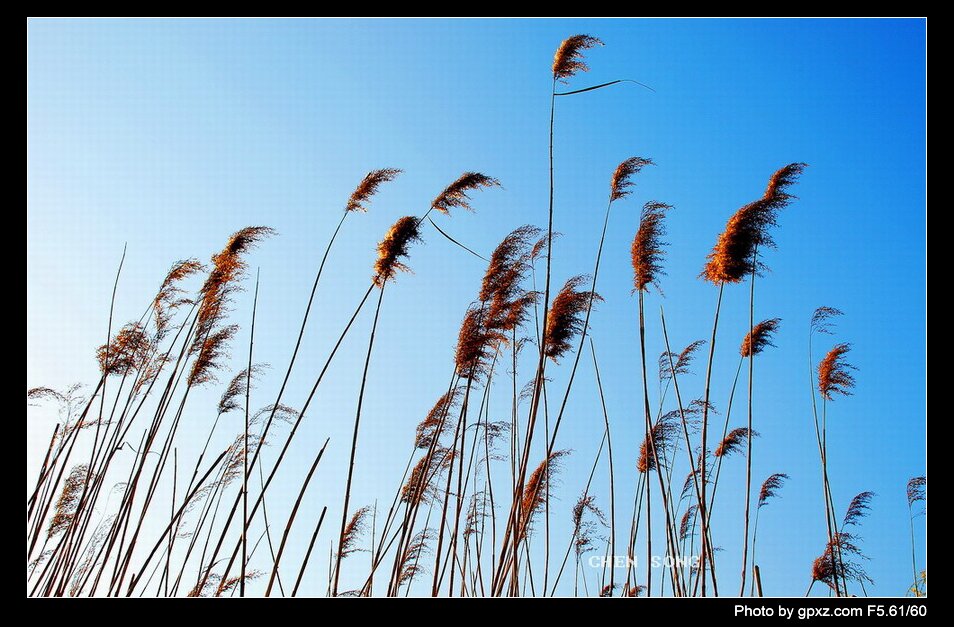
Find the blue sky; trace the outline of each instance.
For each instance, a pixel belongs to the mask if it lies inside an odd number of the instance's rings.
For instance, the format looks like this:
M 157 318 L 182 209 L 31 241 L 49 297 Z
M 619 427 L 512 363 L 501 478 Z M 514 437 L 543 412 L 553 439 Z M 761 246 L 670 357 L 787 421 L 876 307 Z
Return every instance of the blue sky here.
M 255 357 L 274 366 L 255 394 L 260 406 L 272 401 L 290 352 L 315 267 L 349 193 L 370 168 L 399 167 L 406 172 L 377 196 L 369 213 L 350 217 L 333 255 L 286 402 L 299 405 L 328 350 L 368 284 L 376 243 L 398 216 L 422 213 L 439 190 L 467 169 L 499 177 L 504 188 L 474 195 L 475 212 L 438 217 L 441 228 L 486 255 L 510 229 L 528 223 L 545 226 L 547 205 L 547 121 L 552 53 L 563 38 L 579 32 L 599 36 L 607 45 L 586 54 L 592 71 L 571 79 L 574 88 L 626 77 L 648 84 L 654 92 L 629 84 L 557 100 L 555 141 L 556 171 L 554 282 L 591 271 L 611 174 L 621 159 L 638 154 L 657 162 L 638 176 L 635 194 L 614 206 L 598 289 L 604 298 L 591 322 L 613 427 L 619 501 L 629 502 L 641 429 L 638 351 L 628 252 L 642 203 L 653 198 L 672 204 L 663 292 L 648 296 L 650 355 L 662 351 L 657 309 L 664 304 L 673 345 L 707 337 L 717 290 L 696 278 L 717 235 L 735 209 L 760 195 L 771 172 L 795 160 L 810 164 L 776 233 L 778 247 L 764 256 L 772 271 L 757 285 L 756 318 L 782 317 L 777 341 L 756 363 L 754 476 L 786 471 L 792 479 L 761 519 L 759 556 L 766 594 L 802 594 L 825 535 L 807 381 L 807 322 L 818 305 L 844 310 L 832 341 L 851 341 L 858 383 L 855 395 L 832 403 L 829 414 L 832 484 L 839 509 L 863 489 L 878 493 L 863 531 L 873 594 L 902 595 L 911 581 L 905 481 L 926 471 L 925 22 L 918 20 L 331 20 L 307 21 L 31 20 L 28 24 L 27 386 L 96 382 L 94 348 L 104 340 L 112 280 L 125 242 L 129 246 L 116 302 L 116 322 L 137 318 L 173 260 L 209 256 L 243 225 L 265 224 L 279 231 L 248 259 L 262 279 Z M 407 457 L 414 426 L 446 387 L 459 320 L 477 292 L 484 265 L 428 228 L 409 260 L 413 271 L 387 290 L 369 380 L 353 503 L 388 502 Z M 318 445 L 330 436 L 332 443 L 301 514 L 300 545 L 323 504 L 338 521 L 351 424 L 372 312 L 366 311 L 336 360 L 298 440 L 272 508 L 292 499 Z M 583 357 L 559 445 L 573 450 L 554 501 L 554 524 L 565 526 L 599 443 L 602 420 L 588 356 Z M 723 408 L 747 324 L 748 289 L 733 285 L 726 290 L 715 368 L 713 401 Z M 726 466 L 721 511 L 713 524 L 730 590 L 736 586 L 743 459 Z M 55 421 L 50 412 L 30 409 L 27 430 L 28 484 Z M 204 438 L 220 387 L 190 397 L 186 433 Z M 242 365 L 251 299 L 247 292 L 236 299 L 234 319 L 243 324 L 225 380 Z M 704 364 L 700 362 L 683 395 L 700 396 Z M 551 370 L 554 389 L 562 392 L 569 364 Z M 314 591 L 322 592 L 323 564 L 312 569 Z M 508 391 L 504 381 L 493 391 L 505 412 Z M 325 554 L 336 524 L 321 533 Z M 367 558 L 359 554 L 352 569 L 357 578 Z

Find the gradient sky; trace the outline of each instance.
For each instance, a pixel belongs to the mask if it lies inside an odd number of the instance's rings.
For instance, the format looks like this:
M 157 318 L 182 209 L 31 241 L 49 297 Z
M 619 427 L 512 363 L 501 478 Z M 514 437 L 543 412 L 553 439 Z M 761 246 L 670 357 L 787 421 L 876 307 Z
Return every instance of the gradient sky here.
M 754 478 L 785 471 L 792 479 L 761 516 L 758 554 L 766 594 L 802 594 L 825 537 L 808 383 L 807 322 L 817 306 L 843 309 L 835 337 L 823 337 L 816 353 L 837 341 L 851 341 L 858 389 L 829 405 L 830 473 L 838 509 L 864 489 L 878 493 L 862 530 L 873 594 L 901 595 L 912 580 L 905 482 L 926 471 L 925 22 L 918 20 L 332 20 L 310 21 L 32 20 L 28 22 L 27 386 L 96 382 L 94 350 L 105 338 L 110 291 L 124 243 L 129 245 L 116 300 L 116 323 L 138 318 L 173 260 L 212 255 L 238 227 L 262 223 L 279 231 L 248 258 L 262 272 L 255 359 L 274 366 L 252 397 L 256 407 L 274 400 L 318 260 L 347 196 L 370 168 L 399 167 L 406 173 L 376 196 L 370 213 L 349 217 L 331 261 L 286 402 L 297 405 L 370 279 L 375 244 L 397 216 L 423 213 L 432 197 L 465 169 L 497 176 L 505 188 L 474 195 L 475 212 L 438 217 L 441 228 L 486 255 L 506 233 L 525 222 L 545 226 L 547 203 L 547 121 L 552 53 L 564 37 L 585 31 L 607 44 L 586 54 L 592 71 L 571 80 L 573 89 L 624 77 L 636 79 L 656 91 L 626 84 L 557 101 L 556 178 L 554 281 L 591 271 L 611 173 L 626 156 L 649 156 L 658 164 L 639 175 L 634 196 L 614 206 L 598 289 L 605 299 L 591 320 L 613 429 L 621 528 L 627 528 L 637 446 L 643 434 L 629 247 L 643 201 L 671 202 L 664 294 L 647 296 L 650 355 L 662 351 L 657 307 L 665 306 L 671 341 L 679 347 L 709 334 L 717 290 L 696 278 L 717 235 L 734 209 L 760 195 L 771 172 L 795 160 L 810 164 L 764 258 L 771 270 L 757 286 L 756 318 L 782 317 L 778 338 L 756 363 Z M 409 259 L 413 271 L 387 290 L 369 380 L 352 504 L 388 503 L 407 460 L 414 426 L 446 387 L 459 320 L 476 294 L 485 263 L 455 247 L 429 227 Z M 317 513 L 327 503 L 330 511 L 306 588 L 322 594 L 328 545 L 337 528 L 354 409 L 372 311 L 365 311 L 322 387 L 268 505 L 285 512 L 318 445 L 329 435 L 332 442 L 304 506 L 287 561 L 295 569 Z M 562 538 L 602 434 L 602 421 L 589 355 L 584 356 L 558 446 L 573 449 L 552 504 L 556 536 Z M 721 552 L 720 576 L 730 591 L 737 587 L 744 459 L 727 462 L 713 528 Z M 747 319 L 748 287 L 727 287 L 715 367 L 713 402 L 724 409 Z M 181 455 L 207 432 L 221 385 L 189 398 Z M 55 423 L 55 413 L 30 408 L 27 429 L 28 485 Z M 225 382 L 244 360 L 251 293 L 236 298 L 234 319 L 242 325 Z M 495 387 L 497 420 L 508 417 L 506 381 Z M 699 361 L 683 395 L 700 396 L 704 363 Z M 554 395 L 562 394 L 570 360 L 552 371 Z M 343 578 L 365 571 L 367 555 L 359 554 Z M 235 417 L 222 434 L 223 445 L 241 426 Z M 605 477 L 593 489 L 606 507 Z M 924 536 L 918 531 L 919 566 L 924 567 Z

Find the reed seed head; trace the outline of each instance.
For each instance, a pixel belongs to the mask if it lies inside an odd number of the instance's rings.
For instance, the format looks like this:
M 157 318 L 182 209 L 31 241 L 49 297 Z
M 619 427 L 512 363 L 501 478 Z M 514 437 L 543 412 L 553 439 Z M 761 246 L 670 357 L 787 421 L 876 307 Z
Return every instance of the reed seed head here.
M 368 208 L 367 204 L 383 183 L 392 181 L 403 171 L 399 169 L 387 168 L 370 171 L 359 184 L 349 198 L 345 208 L 346 212 L 366 212 Z
M 587 72 L 589 68 L 584 59 L 582 51 L 598 46 L 602 46 L 603 42 L 599 39 L 589 35 L 581 34 L 569 37 L 562 42 L 555 54 L 552 69 L 555 80 L 567 82 L 569 78 L 579 72 Z
M 634 272 L 634 291 L 648 291 L 649 285 L 654 285 L 658 288 L 658 278 L 664 274 L 662 266 L 662 259 L 664 255 L 664 247 L 669 245 L 661 240 L 666 234 L 664 219 L 666 211 L 673 208 L 669 205 L 655 201 L 650 201 L 644 205 L 641 214 L 640 224 L 631 247 L 631 260 Z
M 822 360 L 818 367 L 818 384 L 819 392 L 825 400 L 833 400 L 835 395 L 849 396 L 856 382 L 850 371 L 856 368 L 846 361 L 846 356 L 850 349 L 850 343 L 840 343 L 833 347 Z
M 473 212 L 468 192 L 484 188 L 497 187 L 501 186 L 500 182 L 495 178 L 476 172 L 466 172 L 445 188 L 432 202 L 431 208 L 445 214 L 449 215 L 452 208 L 461 208 Z
M 767 346 L 775 346 L 772 342 L 772 336 L 777 330 L 781 322 L 781 318 L 773 318 L 757 323 L 746 335 L 741 345 L 740 350 L 742 357 L 748 357 L 756 355 L 762 352 Z
M 394 279 L 398 272 L 410 272 L 409 268 L 401 260 L 408 257 L 410 244 L 421 239 L 419 233 L 419 220 L 412 216 L 406 216 L 397 220 L 377 247 L 378 255 L 374 268 L 375 272 L 374 281 L 377 286 L 383 288 L 388 281 Z

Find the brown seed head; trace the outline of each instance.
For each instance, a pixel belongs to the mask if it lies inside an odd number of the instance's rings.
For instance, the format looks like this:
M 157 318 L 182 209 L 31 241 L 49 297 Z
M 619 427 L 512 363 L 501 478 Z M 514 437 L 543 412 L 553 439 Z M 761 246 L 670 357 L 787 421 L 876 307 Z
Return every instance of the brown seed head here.
M 470 199 L 468 195 L 469 191 L 478 190 L 482 188 L 499 187 L 501 183 L 496 179 L 477 172 L 466 172 L 444 189 L 433 201 L 431 208 L 448 215 L 451 208 L 462 208 L 472 212 L 473 210 L 469 203 Z
M 578 72 L 587 72 L 589 68 L 583 57 L 583 51 L 597 46 L 602 46 L 603 42 L 597 38 L 583 34 L 570 36 L 562 42 L 555 54 L 552 68 L 554 79 L 564 82 Z
M 400 260 L 408 256 L 410 244 L 415 241 L 420 241 L 419 230 L 419 220 L 412 216 L 406 216 L 397 220 L 377 247 L 378 255 L 374 268 L 375 272 L 374 281 L 378 287 L 382 287 L 399 272 L 410 272 L 410 269 Z
M 555 362 L 565 353 L 571 349 L 571 342 L 575 335 L 582 332 L 584 323 L 583 316 L 592 301 L 603 300 L 598 294 L 592 291 L 580 291 L 579 287 L 588 279 L 584 276 L 577 276 L 569 279 L 553 300 L 547 316 L 546 330 L 544 346 L 545 355 Z
M 359 211 L 363 212 L 367 211 L 367 203 L 378 190 L 381 184 L 394 180 L 403 171 L 399 169 L 386 168 L 371 171 L 363 179 L 349 198 L 344 211 L 352 212 Z
M 926 475 L 912 478 L 908 481 L 906 490 L 909 506 L 913 506 L 914 503 L 926 500 Z
M 740 348 L 741 357 L 748 357 L 761 353 L 767 346 L 775 346 L 772 343 L 772 334 L 776 332 L 781 321 L 781 318 L 773 318 L 761 322 L 755 325 L 749 333 L 745 337 Z
M 611 178 L 610 195 L 610 201 L 622 199 L 630 194 L 632 188 L 635 184 L 633 177 L 641 171 L 641 169 L 649 165 L 655 165 L 651 159 L 639 157 L 632 157 L 625 160 L 617 166 Z
M 840 343 L 831 349 L 822 360 L 818 367 L 818 385 L 821 396 L 827 400 L 832 400 L 836 394 L 847 396 L 851 394 L 851 391 L 855 384 L 854 378 L 849 372 L 856 368 L 846 361 L 846 356 L 850 349 L 850 343 Z
M 766 504 L 769 499 L 775 497 L 778 491 L 789 477 L 786 473 L 776 473 L 769 476 L 762 485 L 759 493 L 758 506 L 760 508 Z
M 701 275 L 704 279 L 713 283 L 736 283 L 758 269 L 756 255 L 757 247 L 767 248 L 775 245 L 767 230 L 776 225 L 778 212 L 790 203 L 794 197 L 787 193 L 786 189 L 795 182 L 807 165 L 800 163 L 793 163 L 782 168 L 773 174 L 765 191 L 761 198 L 740 208 L 730 219 L 710 255 Z
M 644 205 L 641 215 L 640 224 L 631 247 L 631 260 L 634 272 L 634 291 L 648 291 L 649 285 L 654 285 L 658 288 L 657 278 L 663 274 L 662 259 L 666 243 L 661 240 L 666 233 L 664 220 L 665 212 L 673 207 L 653 200 Z
M 107 375 L 127 375 L 137 372 L 147 364 L 154 347 L 142 324 L 136 322 L 127 324 L 120 329 L 110 343 L 97 348 L 97 358 L 101 372 Z

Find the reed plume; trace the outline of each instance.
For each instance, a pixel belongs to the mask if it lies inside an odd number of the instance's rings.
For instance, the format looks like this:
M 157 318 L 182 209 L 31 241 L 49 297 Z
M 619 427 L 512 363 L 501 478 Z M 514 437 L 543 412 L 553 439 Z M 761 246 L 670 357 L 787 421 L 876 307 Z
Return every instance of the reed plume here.
M 846 560 L 845 555 L 854 558 L 867 559 L 857 544 L 857 540 L 853 535 L 843 532 L 836 532 L 832 540 L 827 543 L 824 552 L 813 561 L 811 574 L 813 583 L 817 581 L 824 583 L 839 595 L 844 593 L 848 581 L 856 581 L 862 584 L 873 582 L 861 564 L 852 559 Z
M 471 306 L 466 313 L 460 329 L 455 355 L 456 374 L 463 379 L 471 379 L 479 377 L 486 371 L 488 359 L 494 346 L 498 344 L 506 343 L 507 337 L 501 332 L 487 326 L 483 307 Z
M 400 260 L 408 257 L 410 244 L 421 239 L 419 233 L 419 219 L 412 216 L 406 216 L 397 220 L 377 247 L 378 255 L 374 267 L 375 272 L 374 283 L 381 288 L 399 272 L 410 272 L 410 269 Z
M 398 175 L 402 173 L 402 169 L 387 168 L 370 171 L 358 185 L 347 201 L 345 208 L 345 212 L 366 212 L 368 208 L 366 204 L 377 191 L 382 183 L 393 181 Z
M 682 517 L 679 530 L 679 540 L 684 541 L 691 535 L 698 506 L 694 504 L 690 504 L 687 508 Z M 691 476 L 690 481 L 686 483 L 685 490 L 687 493 L 691 482 Z
M 849 396 L 855 384 L 855 380 L 850 371 L 856 368 L 846 361 L 846 356 L 850 349 L 850 343 L 840 343 L 831 349 L 822 360 L 818 367 L 818 388 L 821 395 L 824 399 L 829 401 L 833 400 L 835 395 Z
M 434 483 L 436 478 L 440 471 L 450 466 L 456 456 L 452 450 L 441 447 L 435 447 L 432 454 L 426 454 L 416 463 L 411 472 L 408 479 L 401 489 L 401 501 L 415 506 L 425 502 L 430 502 L 437 493 Z
M 746 427 L 740 427 L 730 431 L 714 451 L 715 457 L 723 457 L 739 451 L 744 447 L 748 439 L 758 435 L 756 431 L 751 431 Z
M 767 504 L 768 500 L 777 496 L 777 493 L 789 478 L 788 474 L 782 473 L 776 473 L 769 476 L 763 483 L 760 489 L 758 500 L 758 507 L 760 508 Z
M 926 476 L 913 477 L 908 481 L 906 491 L 907 499 L 909 507 L 913 507 L 916 502 L 922 502 L 926 500 Z
M 580 291 L 579 287 L 586 282 L 586 277 L 581 275 L 568 279 L 563 287 L 554 298 L 547 316 L 545 328 L 544 349 L 545 355 L 556 363 L 560 357 L 572 348 L 570 343 L 575 335 L 583 331 L 583 320 L 582 316 L 590 305 L 591 300 L 603 300 L 599 295 L 591 291 Z
M 212 256 L 212 269 L 200 290 L 199 310 L 197 316 L 197 329 L 193 350 L 200 350 L 204 336 L 209 334 L 212 328 L 224 313 L 231 296 L 238 288 L 238 284 L 248 267 L 243 256 L 252 249 L 264 238 L 276 234 L 272 228 L 261 226 L 242 228 L 230 237 L 222 251 Z
M 657 469 L 657 464 L 665 465 L 664 450 L 676 434 L 677 426 L 674 422 L 665 418 L 658 421 L 651 428 L 652 442 L 648 433 L 640 446 L 637 464 L 637 470 L 642 473 Z
M 628 597 L 639 597 L 644 592 L 646 588 L 644 585 L 634 584 L 628 584 L 625 588 L 624 586 L 623 596 Z
M 228 344 L 238 330 L 238 325 L 229 325 L 219 329 L 211 331 L 197 347 L 198 352 L 188 376 L 188 382 L 190 386 L 196 386 L 215 381 L 216 377 L 216 372 L 224 366 L 223 361 L 228 358 Z
M 756 258 L 758 248 L 773 247 L 774 243 L 767 229 L 776 225 L 779 210 L 787 206 L 794 198 L 785 190 L 795 183 L 807 164 L 792 163 L 775 172 L 761 198 L 740 208 L 730 219 L 709 256 L 701 276 L 706 280 L 716 284 L 737 283 L 750 274 L 759 270 L 759 263 Z
M 520 511 L 521 515 L 520 538 L 524 536 L 529 528 L 533 515 L 540 510 L 546 501 L 546 496 L 552 486 L 553 477 L 559 469 L 559 461 L 570 453 L 567 449 L 553 452 L 537 466 L 528 479 L 524 487 Z
M 434 531 L 428 527 L 416 533 L 401 556 L 398 580 L 398 587 L 409 584 L 420 574 L 426 571 L 425 567 L 421 565 L 421 557 L 429 552 L 429 542 L 433 539 Z
M 531 268 L 532 252 L 530 248 L 532 239 L 539 234 L 540 228 L 526 225 L 516 229 L 506 236 L 493 252 L 483 279 L 478 299 L 486 309 L 486 326 L 504 334 L 510 333 L 526 320 L 529 309 L 537 300 L 538 293 L 525 291 L 522 286 Z
M 264 364 L 254 364 L 251 369 L 247 368 L 243 369 L 236 374 L 225 388 L 217 406 L 217 410 L 219 414 L 225 414 L 242 408 L 241 402 L 248 388 L 248 382 L 256 377 L 264 368 Z M 258 416 L 272 408 L 268 407 L 258 412 Z
M 572 36 L 564 40 L 555 53 L 552 70 L 555 81 L 568 82 L 569 78 L 579 72 L 586 72 L 590 69 L 583 58 L 583 51 L 598 46 L 602 46 L 603 42 L 599 39 L 589 35 L 581 34 Z
M 371 506 L 364 506 L 355 511 L 345 528 L 339 546 L 339 556 L 343 559 L 357 551 L 361 551 L 357 545 L 367 526 L 367 518 L 371 510 Z
M 473 212 L 468 192 L 491 187 L 501 187 L 500 182 L 495 178 L 476 172 L 466 172 L 445 188 L 431 203 L 431 209 L 449 215 L 452 208 L 461 208 Z
M 54 509 L 54 513 L 49 523 L 47 534 L 48 538 L 62 532 L 70 526 L 76 514 L 81 494 L 86 484 L 89 473 L 89 466 L 85 464 L 78 464 L 72 468 L 64 483 Z
M 865 491 L 855 496 L 850 503 L 846 511 L 842 524 L 842 529 L 849 526 L 855 526 L 859 525 L 862 519 L 868 516 L 870 509 L 870 502 L 876 494 L 871 491 Z
M 823 306 L 817 308 L 813 313 L 810 324 L 811 333 L 832 334 L 832 329 L 834 325 L 834 318 L 843 315 L 843 312 L 833 307 Z
M 691 343 L 677 355 L 675 352 L 664 351 L 659 358 L 659 377 L 660 381 L 670 380 L 673 375 L 673 371 L 677 376 L 682 375 L 689 374 L 691 364 L 697 350 L 706 344 L 706 340 L 696 340 Z M 670 364 L 670 356 L 673 360 Z
M 168 272 L 160 287 L 152 303 L 153 315 L 157 339 L 162 339 L 166 334 L 170 326 L 173 312 L 182 305 L 193 304 L 191 299 L 183 297 L 184 290 L 178 285 L 190 276 L 204 270 L 204 266 L 197 259 L 189 259 L 176 262 Z
M 154 346 L 143 325 L 137 322 L 127 324 L 120 329 L 108 345 L 101 346 L 97 351 L 97 358 L 101 372 L 105 375 L 116 375 L 125 376 L 137 372 L 146 365 L 153 350 Z
M 422 421 L 416 426 L 415 449 L 427 449 L 446 432 L 450 424 L 446 419 L 451 410 L 459 404 L 463 387 L 457 385 L 441 396 Z
M 631 258 L 634 274 L 634 291 L 647 292 L 650 285 L 654 285 L 658 288 L 658 278 L 664 274 L 662 265 L 663 249 L 668 244 L 660 240 L 666 233 L 664 221 L 665 213 L 672 206 L 656 201 L 650 201 L 645 204 L 642 210 L 639 227 L 631 247 Z
M 643 168 L 649 165 L 655 165 L 651 159 L 639 157 L 632 157 L 625 160 L 618 165 L 611 178 L 610 191 L 610 202 L 629 196 L 635 184 L 633 179 Z
M 772 336 L 777 330 L 781 322 L 781 318 L 772 318 L 761 322 L 755 325 L 749 333 L 747 333 L 740 347 L 740 354 L 744 358 L 759 354 L 767 347 L 771 346 L 775 346 L 772 342 Z
M 914 520 L 917 515 L 914 510 L 915 503 L 926 501 L 926 476 L 919 476 L 911 479 L 907 482 L 906 489 L 906 494 L 909 511 L 912 567 L 914 579 L 910 590 L 916 597 L 920 597 L 924 595 L 926 590 L 926 574 L 922 571 L 923 579 L 918 573 L 916 541 Z M 922 590 L 922 582 L 925 586 Z

